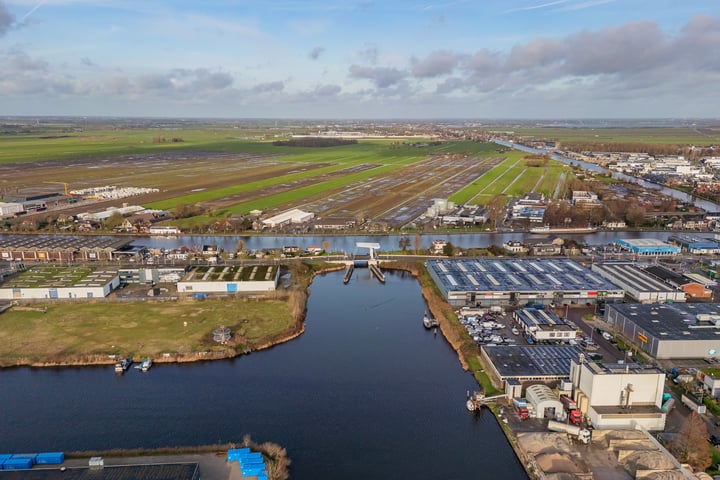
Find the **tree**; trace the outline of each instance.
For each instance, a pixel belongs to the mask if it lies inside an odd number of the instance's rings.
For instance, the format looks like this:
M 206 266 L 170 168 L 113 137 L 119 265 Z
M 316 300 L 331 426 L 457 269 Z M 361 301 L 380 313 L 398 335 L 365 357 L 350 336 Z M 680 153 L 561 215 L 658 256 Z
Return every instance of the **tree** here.
M 693 411 L 682 426 L 675 440 L 671 445 L 671 451 L 680 462 L 686 463 L 698 470 L 703 470 L 712 464 L 712 459 L 708 439 L 708 435 L 706 423 L 698 413 Z
M 443 255 L 447 256 L 449 257 L 453 255 L 454 251 L 454 247 L 451 242 L 448 242 L 444 245 L 443 250 Z
M 244 247 L 244 241 L 242 240 L 238 240 L 236 244 L 236 252 L 239 256 L 241 254 Z
M 329 255 L 330 243 L 328 240 L 324 240 L 322 243 L 323 248 L 325 251 L 327 255 Z
M 402 252 L 405 253 L 406 249 L 408 248 L 410 244 L 410 240 L 406 235 L 402 235 L 399 240 L 399 248 L 400 246 Z
M 417 255 L 421 245 L 421 237 L 419 233 L 416 233 L 413 241 L 414 253 Z

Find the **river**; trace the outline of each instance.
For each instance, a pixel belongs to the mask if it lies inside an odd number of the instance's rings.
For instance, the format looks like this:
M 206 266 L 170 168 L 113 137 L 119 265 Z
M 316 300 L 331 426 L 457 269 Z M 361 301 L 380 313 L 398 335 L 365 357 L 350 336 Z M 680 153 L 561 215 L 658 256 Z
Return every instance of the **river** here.
M 462 370 L 455 352 L 443 339 L 420 326 L 425 306 L 416 280 L 404 272 L 390 272 L 384 285 L 370 278 L 368 270 L 359 269 L 349 284 L 343 286 L 341 271 L 318 276 L 311 285 L 305 334 L 287 343 L 237 359 L 182 365 L 157 364 L 147 373 L 132 369 L 120 377 L 109 367 L 59 368 L 19 368 L 0 371 L 0 452 L 53 451 L 193 445 L 238 441 L 247 433 L 257 441 L 274 441 L 285 447 L 292 462 L 291 479 L 326 479 L 411 478 L 416 479 L 527 478 L 493 415 L 486 410 L 475 416 L 464 409 L 466 391 L 477 387 L 471 375 Z
M 635 183 L 647 189 L 658 191 L 664 194 L 685 202 L 689 202 L 702 209 L 709 212 L 720 212 L 720 205 L 711 201 L 699 199 L 685 192 L 669 188 L 659 184 L 604 168 L 596 164 L 573 159 L 569 159 L 556 153 L 551 153 L 550 158 L 557 161 L 570 165 L 576 165 L 586 170 L 602 173 L 609 174 L 613 177 L 626 182 Z M 552 151 L 545 149 L 538 149 L 496 138 L 491 141 L 500 145 L 518 150 L 536 154 L 547 154 Z

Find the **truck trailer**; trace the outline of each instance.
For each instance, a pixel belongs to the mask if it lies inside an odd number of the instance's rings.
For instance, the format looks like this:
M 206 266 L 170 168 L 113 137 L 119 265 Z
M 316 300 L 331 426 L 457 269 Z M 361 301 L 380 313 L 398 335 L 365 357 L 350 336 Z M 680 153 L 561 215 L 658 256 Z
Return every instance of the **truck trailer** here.
M 580 427 L 576 425 L 568 424 L 563 423 L 552 420 L 548 421 L 548 429 L 552 431 L 558 432 L 562 432 L 566 433 L 571 437 L 576 439 L 584 444 L 588 444 L 591 439 L 591 432 L 588 430 Z

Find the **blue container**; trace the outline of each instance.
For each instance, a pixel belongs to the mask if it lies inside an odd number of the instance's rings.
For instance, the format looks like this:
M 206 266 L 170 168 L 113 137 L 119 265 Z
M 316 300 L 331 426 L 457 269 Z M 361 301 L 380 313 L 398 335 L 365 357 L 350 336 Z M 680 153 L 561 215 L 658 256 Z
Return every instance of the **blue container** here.
M 263 468 L 265 468 L 265 463 L 255 462 L 253 463 L 246 463 L 240 464 L 240 468 L 243 469 Z
M 18 454 L 12 454 L 11 460 L 12 459 L 29 459 L 33 466 L 36 462 L 37 454 L 35 453 L 20 453 Z
M 37 454 L 36 460 L 36 464 L 41 465 L 58 465 L 64 462 L 64 452 L 43 452 Z
M 262 458 L 262 453 L 258 452 L 249 452 L 251 453 L 246 453 L 239 456 L 242 458 Z
M 241 470 L 242 475 L 245 476 L 256 476 L 263 472 L 266 472 L 265 468 L 258 468 L 260 469 L 255 469 Z
M 25 457 L 27 458 L 12 458 L 8 459 L 3 462 L 3 470 L 12 470 L 29 469 L 33 467 L 33 462 L 31 458 Z

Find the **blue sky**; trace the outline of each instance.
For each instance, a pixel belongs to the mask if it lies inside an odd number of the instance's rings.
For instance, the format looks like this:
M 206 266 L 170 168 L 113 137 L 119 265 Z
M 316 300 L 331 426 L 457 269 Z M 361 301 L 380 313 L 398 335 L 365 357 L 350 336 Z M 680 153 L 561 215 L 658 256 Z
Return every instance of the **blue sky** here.
M 265 118 L 679 118 L 720 117 L 720 3 L 716 0 L 347 0 L 202 0 L 0 0 L 0 115 L 79 115 Z

